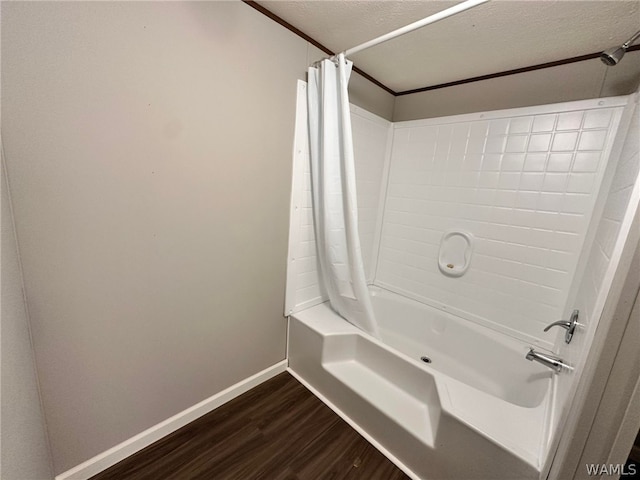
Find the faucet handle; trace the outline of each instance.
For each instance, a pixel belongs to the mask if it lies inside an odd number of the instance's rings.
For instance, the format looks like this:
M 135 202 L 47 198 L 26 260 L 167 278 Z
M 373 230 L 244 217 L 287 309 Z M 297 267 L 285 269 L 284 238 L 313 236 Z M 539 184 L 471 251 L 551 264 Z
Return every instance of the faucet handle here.
M 546 332 L 551 328 L 555 326 L 559 326 L 568 330 L 571 326 L 571 323 L 568 321 L 561 320 L 554 322 L 544 328 L 544 332 Z
M 579 311 L 577 309 L 573 311 L 569 321 L 561 320 L 552 323 L 544 328 L 544 332 L 546 332 L 551 328 L 555 326 L 559 326 L 567 330 L 565 336 L 565 341 L 568 345 L 570 343 L 577 324 L 577 322 L 579 315 Z

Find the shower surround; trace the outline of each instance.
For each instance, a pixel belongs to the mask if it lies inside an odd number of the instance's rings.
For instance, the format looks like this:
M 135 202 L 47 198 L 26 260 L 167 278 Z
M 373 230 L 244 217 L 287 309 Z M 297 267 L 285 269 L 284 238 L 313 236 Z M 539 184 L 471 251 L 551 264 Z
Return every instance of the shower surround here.
M 611 203 L 609 192 L 620 152 L 616 145 L 623 141 L 636 97 L 617 97 L 405 122 L 391 123 L 356 107 L 351 107 L 357 179 L 359 226 L 365 269 L 381 338 L 373 338 L 332 313 L 318 281 L 307 148 L 304 84 L 299 83 L 286 308 L 290 320 L 289 353 L 290 371 L 414 478 L 539 478 L 545 467 L 551 441 L 577 373 L 566 370 L 555 376 L 550 369 L 524 359 L 529 347 L 558 353 L 563 335 L 552 330 L 544 334 L 543 327 L 570 314 L 605 203 Z M 469 232 L 475 241 L 468 271 L 460 277 L 445 276 L 437 266 L 441 237 L 451 230 Z M 628 203 L 618 202 L 614 207 L 623 216 Z

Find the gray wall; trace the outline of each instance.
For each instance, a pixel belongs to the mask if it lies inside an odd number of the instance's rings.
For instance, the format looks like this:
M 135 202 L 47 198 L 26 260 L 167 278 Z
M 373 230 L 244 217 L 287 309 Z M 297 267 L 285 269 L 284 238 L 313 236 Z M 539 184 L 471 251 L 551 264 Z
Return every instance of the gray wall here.
M 640 51 L 628 53 L 616 67 L 607 67 L 598 59 L 580 62 L 482 81 L 396 97 L 393 121 L 401 121 L 520 107 L 630 94 L 634 92 L 640 82 Z
M 22 286 L 23 284 L 4 170 L 4 160 L 0 171 L 1 209 L 1 258 L 0 269 L 1 273 L 0 318 L 1 408 L 1 417 L 0 442 L 1 446 L 0 467 L 0 478 L 7 480 L 36 480 L 53 478 L 51 461 L 38 389 L 34 358 Z
M 283 311 L 296 80 L 304 77 L 311 49 L 307 43 L 241 2 L 128 2 L 2 3 L 3 136 L 35 349 L 56 474 L 61 473 L 178 412 L 285 358 L 286 325 Z M 390 119 L 393 97 L 355 80 L 354 102 Z

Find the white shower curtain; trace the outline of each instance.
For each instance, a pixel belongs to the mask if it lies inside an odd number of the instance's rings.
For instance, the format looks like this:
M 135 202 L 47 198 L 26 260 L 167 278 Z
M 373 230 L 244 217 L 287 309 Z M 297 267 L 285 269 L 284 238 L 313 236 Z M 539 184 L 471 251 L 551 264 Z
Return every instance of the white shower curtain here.
M 308 109 L 314 221 L 321 277 L 333 309 L 352 324 L 377 337 L 378 331 L 366 283 L 358 230 L 355 169 L 349 103 L 347 89 L 352 63 L 341 54 L 337 58 L 324 60 L 308 69 Z

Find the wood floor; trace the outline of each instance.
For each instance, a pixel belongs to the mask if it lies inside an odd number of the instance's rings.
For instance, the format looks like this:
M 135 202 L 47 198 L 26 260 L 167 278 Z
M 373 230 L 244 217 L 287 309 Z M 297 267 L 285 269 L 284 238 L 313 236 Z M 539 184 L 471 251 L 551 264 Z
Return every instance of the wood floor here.
M 289 374 L 282 373 L 162 439 L 92 478 L 92 480 L 157 480 L 166 479 L 249 480 L 253 479 L 268 480 L 397 480 L 409 478 Z

